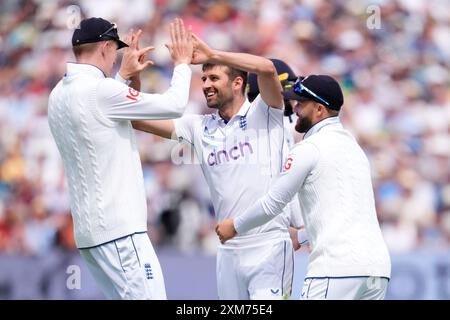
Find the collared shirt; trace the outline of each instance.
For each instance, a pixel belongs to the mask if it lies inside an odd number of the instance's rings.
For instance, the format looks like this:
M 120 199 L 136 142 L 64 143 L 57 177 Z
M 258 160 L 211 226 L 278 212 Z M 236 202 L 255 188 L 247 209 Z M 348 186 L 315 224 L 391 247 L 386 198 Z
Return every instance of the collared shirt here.
M 317 123 L 308 130 L 305 134 L 303 138 L 303 139 L 307 139 L 308 138 L 319 131 L 320 130 L 325 126 L 332 124 L 335 124 L 340 123 L 339 117 L 337 116 L 332 116 L 334 117 L 329 117 L 322 120 Z
M 146 199 L 141 164 L 130 119 L 167 119 L 181 116 L 187 104 L 190 84 L 191 70 L 185 63 L 175 67 L 170 88 L 162 94 L 151 94 L 139 92 L 112 78 L 106 78 L 102 71 L 93 65 L 68 63 L 66 75 L 50 93 L 48 115 L 50 128 L 62 158 L 70 192 L 71 211 L 73 218 L 76 244 L 79 249 L 94 246 L 137 232 L 145 232 L 147 228 L 147 216 Z
M 241 214 L 257 199 L 267 192 L 273 180 L 281 171 L 283 162 L 288 150 L 283 122 L 283 110 L 271 108 L 259 96 L 251 103 L 247 100 L 236 114 L 227 122 L 222 119 L 219 114 L 203 115 L 188 115 L 174 121 L 176 134 L 179 140 L 188 142 L 194 149 L 203 171 L 207 183 L 210 189 L 212 201 L 218 221 L 231 217 L 235 217 Z M 250 232 L 252 234 L 275 230 L 286 230 L 289 220 L 289 216 L 281 215 L 268 224 Z
M 304 139 L 293 148 L 287 158 L 282 173 L 266 195 L 255 202 L 251 208 L 235 219 L 234 224 L 238 234 L 244 234 L 250 230 L 268 222 L 278 214 L 294 196 L 298 197 L 301 206 L 303 218 L 312 248 L 309 261 L 307 277 L 330 277 L 373 276 L 390 277 L 390 261 L 389 254 L 381 233 L 376 214 L 369 161 L 353 136 L 343 128 L 337 117 L 324 119 L 312 127 L 307 133 Z

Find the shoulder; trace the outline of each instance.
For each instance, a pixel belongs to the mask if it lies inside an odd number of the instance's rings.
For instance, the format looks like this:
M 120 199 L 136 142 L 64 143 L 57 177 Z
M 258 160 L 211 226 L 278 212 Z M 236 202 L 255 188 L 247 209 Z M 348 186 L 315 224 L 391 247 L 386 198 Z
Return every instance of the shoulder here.
M 49 95 L 49 99 L 51 100 L 55 98 L 59 93 L 61 89 L 62 81 L 61 79 L 51 91 Z
M 186 114 L 181 117 L 173 120 L 175 124 L 175 126 L 181 127 L 182 126 L 186 128 L 191 128 L 194 130 L 196 130 L 203 127 L 212 121 L 213 117 L 213 115 L 208 115 L 190 114 Z
M 250 105 L 250 110 L 255 109 L 261 108 L 268 109 L 269 107 L 264 101 L 259 93 L 258 95 L 253 101 L 249 103 Z
M 319 150 L 316 144 L 313 140 L 312 142 L 309 137 L 308 139 L 299 142 L 295 144 L 292 148 L 290 153 L 294 155 L 300 155 L 306 153 L 319 153 Z
M 126 89 L 129 87 L 128 86 L 112 78 L 103 78 L 98 81 L 98 88 L 104 90 L 121 90 Z
M 284 114 L 284 109 L 279 109 L 271 107 L 263 100 L 260 94 L 251 102 L 252 103 L 248 102 L 250 104 L 250 108 L 248 112 L 249 116 L 253 114 L 258 116 L 259 117 L 273 118 L 274 116 L 277 119 Z

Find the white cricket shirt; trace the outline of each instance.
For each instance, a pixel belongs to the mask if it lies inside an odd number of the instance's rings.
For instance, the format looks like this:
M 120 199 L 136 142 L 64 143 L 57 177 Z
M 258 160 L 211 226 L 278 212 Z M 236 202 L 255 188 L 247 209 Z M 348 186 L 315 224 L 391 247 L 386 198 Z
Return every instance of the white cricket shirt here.
M 74 224 L 75 238 L 78 248 L 92 247 L 136 232 L 147 231 L 147 215 L 146 198 L 141 164 L 134 133 L 130 120 L 141 119 L 167 119 L 181 116 L 188 101 L 191 76 L 191 70 L 185 63 L 175 67 L 170 88 L 162 94 L 148 94 L 139 92 L 112 78 L 106 78 L 101 70 L 93 65 L 68 63 L 66 75 L 51 92 L 49 100 L 48 118 L 51 131 L 63 160 L 69 188 L 71 208 Z
M 221 118 L 219 114 L 201 115 L 186 115 L 181 118 L 174 120 L 176 135 L 179 140 L 189 142 L 194 149 L 209 187 L 217 220 L 220 221 L 226 218 L 235 218 L 241 214 L 258 199 L 267 193 L 274 178 L 280 174 L 284 159 L 288 151 L 283 124 L 283 110 L 271 108 L 258 96 L 251 104 L 247 99 L 240 109 L 228 122 Z M 281 231 L 285 233 L 289 224 L 289 215 L 286 213 L 279 216 L 262 226 L 248 232 L 244 235 L 261 233 L 272 231 Z
M 309 259 L 307 277 L 327 277 L 372 276 L 390 277 L 390 257 L 382 236 L 376 214 L 369 162 L 363 151 L 349 132 L 343 128 L 337 117 L 332 117 L 321 121 L 311 128 L 303 140 L 292 149 L 286 160 L 283 172 L 265 197 L 259 200 L 246 212 L 235 220 L 234 224 L 238 233 L 245 233 L 277 216 L 288 202 L 297 194 L 300 202 L 303 218 L 312 249 Z

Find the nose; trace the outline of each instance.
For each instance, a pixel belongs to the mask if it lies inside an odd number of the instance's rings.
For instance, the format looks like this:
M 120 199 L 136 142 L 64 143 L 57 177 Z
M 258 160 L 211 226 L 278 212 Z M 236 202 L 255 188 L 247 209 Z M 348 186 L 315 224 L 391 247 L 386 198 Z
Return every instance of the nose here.
M 203 82 L 202 87 L 204 90 L 211 88 L 211 81 L 208 79 L 207 79 Z

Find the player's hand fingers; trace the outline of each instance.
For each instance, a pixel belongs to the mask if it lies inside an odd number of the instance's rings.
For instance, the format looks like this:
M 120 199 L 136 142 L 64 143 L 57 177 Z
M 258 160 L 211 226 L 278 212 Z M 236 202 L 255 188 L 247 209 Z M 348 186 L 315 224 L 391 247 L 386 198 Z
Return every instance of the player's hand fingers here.
M 175 41 L 176 39 L 177 43 L 179 43 L 181 39 L 181 30 L 179 18 L 176 18 L 175 21 Z
M 131 36 L 129 46 L 131 49 L 136 49 L 136 34 L 133 30 Z
M 173 22 L 171 23 L 170 24 L 170 33 L 172 48 L 173 46 L 176 42 L 175 31 L 175 26 Z
M 200 39 L 195 33 L 191 32 L 192 37 L 194 41 L 194 43 L 199 44 L 200 44 L 201 40 Z
M 168 49 L 170 54 L 173 55 L 173 48 L 172 44 L 165 44 L 166 48 Z
M 189 25 L 187 31 L 186 39 L 189 41 L 192 41 L 192 25 Z
M 131 41 L 133 33 L 133 29 L 131 29 L 128 33 L 126 37 L 125 38 L 124 42 L 129 45 L 131 44 Z
M 141 36 L 143 32 L 142 31 L 140 28 L 136 33 L 135 38 L 136 36 L 135 42 L 136 40 L 136 44 L 138 44 Z
M 146 47 L 138 51 L 138 56 L 146 55 L 149 52 L 155 49 L 153 46 L 150 46 Z
M 139 69 L 141 70 L 139 71 L 142 71 L 147 68 L 155 64 L 154 63 L 154 62 L 150 60 L 145 61 L 143 64 L 142 62 Z
M 180 40 L 183 40 L 183 42 L 186 38 L 186 32 L 184 24 L 183 19 L 179 18 L 178 20 L 179 22 L 178 24 L 179 28 L 179 32 Z

